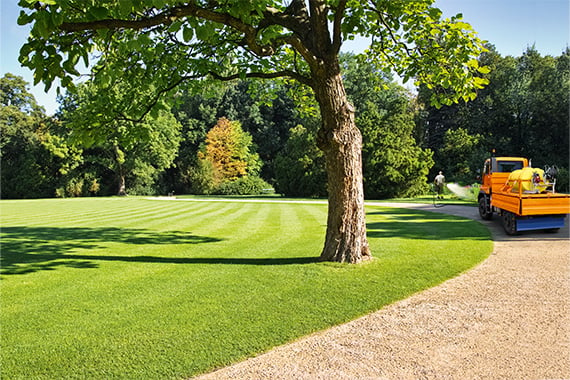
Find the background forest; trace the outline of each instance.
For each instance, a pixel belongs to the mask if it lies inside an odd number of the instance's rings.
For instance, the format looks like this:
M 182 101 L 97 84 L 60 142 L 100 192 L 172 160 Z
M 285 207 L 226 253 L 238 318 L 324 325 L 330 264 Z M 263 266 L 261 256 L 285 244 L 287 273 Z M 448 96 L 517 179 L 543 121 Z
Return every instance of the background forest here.
M 47 117 L 29 93 L 22 78 L 7 74 L 0 80 L 0 114 L 1 198 L 74 197 L 78 196 L 180 194 L 259 194 L 271 188 L 285 196 L 326 197 L 324 159 L 316 144 L 316 132 L 321 121 L 312 98 L 290 83 L 238 81 L 211 86 L 199 96 L 181 86 L 172 108 L 156 106 L 140 120 L 109 120 L 103 115 L 93 113 L 96 94 L 88 81 L 59 98 L 60 108 L 55 117 Z M 497 154 L 531 157 L 534 166 L 556 165 L 560 171 L 558 190 L 568 192 L 569 139 L 570 49 L 557 57 L 543 56 L 531 47 L 520 57 L 502 57 L 492 47 L 480 57 L 480 65 L 492 69 L 486 76 L 490 82 L 473 101 L 436 108 L 428 105 L 432 92 L 444 92 L 445 88 L 419 88 L 417 95 L 405 89 L 392 78 L 357 56 L 346 54 L 342 56 L 346 89 L 356 110 L 356 122 L 363 135 L 363 149 L 365 194 L 368 199 L 414 196 L 428 192 L 431 180 L 437 171 L 443 170 L 448 181 L 473 184 L 484 161 L 494 149 Z M 116 85 L 116 98 L 121 99 L 121 89 Z

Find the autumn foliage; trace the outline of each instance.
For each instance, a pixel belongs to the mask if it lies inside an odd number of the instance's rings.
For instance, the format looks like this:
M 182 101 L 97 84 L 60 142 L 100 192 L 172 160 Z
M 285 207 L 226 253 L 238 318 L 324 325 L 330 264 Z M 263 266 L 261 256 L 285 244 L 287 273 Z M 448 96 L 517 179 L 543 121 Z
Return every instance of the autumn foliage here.
M 261 166 L 261 161 L 258 154 L 251 151 L 252 141 L 251 135 L 243 130 L 240 123 L 236 121 L 231 121 L 224 117 L 218 120 L 216 125 L 207 133 L 204 145 L 198 155 L 199 159 L 203 165 L 212 167 L 212 181 L 215 187 L 228 182 L 232 182 L 244 177 L 257 175 Z

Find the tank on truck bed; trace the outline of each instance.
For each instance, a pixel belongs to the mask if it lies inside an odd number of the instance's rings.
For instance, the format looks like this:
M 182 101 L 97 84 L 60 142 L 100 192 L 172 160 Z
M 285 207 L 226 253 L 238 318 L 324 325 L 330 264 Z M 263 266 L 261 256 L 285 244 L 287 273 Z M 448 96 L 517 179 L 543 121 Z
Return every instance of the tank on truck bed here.
M 556 183 L 555 170 L 544 170 L 530 167 L 528 159 L 519 157 L 493 157 L 485 161 L 483 171 L 481 188 L 478 199 L 480 216 L 484 219 L 490 220 L 495 212 L 502 217 L 503 226 L 507 234 L 515 234 L 520 231 L 535 230 L 547 230 L 556 231 L 564 226 L 566 217 L 570 210 L 570 194 L 556 193 L 555 189 Z

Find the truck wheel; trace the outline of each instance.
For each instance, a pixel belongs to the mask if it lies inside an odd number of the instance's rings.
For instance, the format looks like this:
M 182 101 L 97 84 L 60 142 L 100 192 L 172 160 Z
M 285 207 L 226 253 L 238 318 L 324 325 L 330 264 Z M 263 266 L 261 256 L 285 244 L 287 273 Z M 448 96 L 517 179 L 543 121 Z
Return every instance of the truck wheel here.
M 515 215 L 512 213 L 507 211 L 503 211 L 502 220 L 503 227 L 505 231 L 508 235 L 514 235 L 517 233 L 516 228 L 516 222 Z
M 479 211 L 480 217 L 484 220 L 491 220 L 493 216 L 493 211 L 492 213 L 491 207 L 489 203 L 488 197 L 484 196 L 483 196 L 479 198 Z

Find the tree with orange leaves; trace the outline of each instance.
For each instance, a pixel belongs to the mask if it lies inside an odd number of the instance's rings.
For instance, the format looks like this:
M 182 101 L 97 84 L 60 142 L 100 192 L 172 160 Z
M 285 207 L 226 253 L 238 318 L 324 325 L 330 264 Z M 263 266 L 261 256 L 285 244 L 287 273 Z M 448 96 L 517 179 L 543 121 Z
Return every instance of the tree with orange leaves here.
M 230 182 L 249 175 L 257 175 L 261 166 L 261 161 L 258 154 L 251 151 L 252 141 L 251 135 L 243 130 L 239 121 L 231 121 L 222 116 L 217 123 L 207 134 L 204 146 L 198 154 L 198 158 L 209 162 L 213 169 L 213 185 L 216 186 L 226 182 Z

